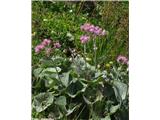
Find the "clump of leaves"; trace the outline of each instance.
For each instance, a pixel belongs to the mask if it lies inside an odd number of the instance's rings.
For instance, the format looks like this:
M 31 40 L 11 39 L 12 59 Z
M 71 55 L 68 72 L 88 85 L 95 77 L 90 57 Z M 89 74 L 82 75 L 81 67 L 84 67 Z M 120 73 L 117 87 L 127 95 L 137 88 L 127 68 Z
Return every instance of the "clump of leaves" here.
M 95 67 L 86 62 L 82 56 L 78 55 L 77 57 L 73 58 L 74 63 L 73 61 L 70 65 L 70 69 L 66 72 L 60 71 L 64 68 L 61 66 L 60 68 L 60 63 L 55 61 L 58 59 L 63 63 L 69 59 L 56 56 L 52 57 L 51 60 L 52 62 L 50 63 L 51 67 L 44 68 L 43 65 L 40 67 L 34 70 L 34 76 L 39 80 L 44 80 L 45 84 L 46 92 L 37 94 L 33 98 L 33 109 L 35 109 L 39 116 L 43 112 L 49 116 L 54 119 L 68 119 L 72 118 L 79 119 L 110 119 L 111 116 L 115 116 L 117 111 L 123 109 L 123 106 L 129 103 L 125 103 L 128 98 L 128 85 L 122 82 L 123 76 L 119 74 L 120 79 L 113 75 L 116 74 L 111 70 L 109 74 L 107 71 L 95 70 Z M 54 109 L 50 109 L 54 106 L 57 110 L 55 116 Z M 115 67 L 111 69 L 121 71 Z M 85 105 L 85 109 L 83 108 Z

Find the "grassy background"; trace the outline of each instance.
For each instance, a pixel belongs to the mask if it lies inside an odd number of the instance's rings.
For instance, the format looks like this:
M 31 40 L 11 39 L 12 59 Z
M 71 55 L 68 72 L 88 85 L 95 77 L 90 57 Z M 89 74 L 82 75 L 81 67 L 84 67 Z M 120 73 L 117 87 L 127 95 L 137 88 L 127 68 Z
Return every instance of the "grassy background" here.
M 44 38 L 48 38 L 59 41 L 64 49 L 69 47 L 73 47 L 77 49 L 77 51 L 82 51 L 83 49 L 79 39 L 82 34 L 80 30 L 80 26 L 85 23 L 89 22 L 93 24 L 98 25 L 108 31 L 108 36 L 97 41 L 98 45 L 98 50 L 97 54 L 98 58 L 102 63 L 106 63 L 110 61 L 114 61 L 119 54 L 123 55 L 128 56 L 128 52 L 129 46 L 128 47 L 129 39 L 129 21 L 128 17 L 129 11 L 129 1 L 122 2 L 114 1 L 97 2 L 99 1 L 93 2 L 63 2 L 41 1 L 33 1 L 32 4 L 32 50 L 33 48 L 32 55 L 32 64 L 35 65 L 38 63 L 38 59 L 42 56 L 41 55 L 34 57 L 35 53 L 34 54 L 34 49 L 35 45 L 39 44 Z M 87 46 L 88 57 L 92 52 L 92 43 L 90 42 Z M 74 37 L 74 41 L 70 41 L 66 34 L 70 33 Z

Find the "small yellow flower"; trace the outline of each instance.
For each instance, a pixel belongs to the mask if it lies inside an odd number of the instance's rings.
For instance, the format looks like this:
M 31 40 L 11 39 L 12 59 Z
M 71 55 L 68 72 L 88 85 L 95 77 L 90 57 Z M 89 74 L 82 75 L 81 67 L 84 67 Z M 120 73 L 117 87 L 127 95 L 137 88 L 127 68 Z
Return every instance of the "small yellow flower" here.
M 86 61 L 91 61 L 91 58 L 88 58 L 87 56 Z
M 111 61 L 108 63 L 111 65 L 113 65 L 113 62 Z
M 35 36 L 36 34 L 36 32 L 34 32 L 33 31 L 32 36 Z
M 44 22 L 48 21 L 48 19 L 43 19 Z
M 110 68 L 111 65 L 107 63 L 106 66 L 106 68 Z

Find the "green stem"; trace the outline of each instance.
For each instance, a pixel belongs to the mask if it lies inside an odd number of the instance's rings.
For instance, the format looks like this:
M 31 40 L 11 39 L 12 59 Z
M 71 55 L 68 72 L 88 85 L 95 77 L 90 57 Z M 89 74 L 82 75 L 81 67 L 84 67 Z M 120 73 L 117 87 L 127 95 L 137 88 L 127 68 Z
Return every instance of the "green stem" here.
M 84 106 L 80 112 L 75 120 L 78 120 L 79 117 L 86 106 Z
M 84 44 L 84 55 L 86 55 L 86 44 Z
M 85 62 L 85 71 L 86 69 L 85 76 L 85 80 L 87 77 L 87 67 L 86 54 L 86 44 L 84 44 L 84 57 L 83 55 Z
M 93 104 L 92 106 L 91 104 L 90 109 L 89 120 L 92 116 L 93 110 Z
M 94 59 L 95 67 L 96 69 L 97 67 L 96 58 L 97 60 L 96 55 L 96 49 L 97 51 L 96 41 L 97 40 L 93 39 L 94 44 L 93 42 L 94 55 Z
M 86 57 L 86 44 L 84 44 L 84 54 L 85 64 L 85 68 L 87 68 Z

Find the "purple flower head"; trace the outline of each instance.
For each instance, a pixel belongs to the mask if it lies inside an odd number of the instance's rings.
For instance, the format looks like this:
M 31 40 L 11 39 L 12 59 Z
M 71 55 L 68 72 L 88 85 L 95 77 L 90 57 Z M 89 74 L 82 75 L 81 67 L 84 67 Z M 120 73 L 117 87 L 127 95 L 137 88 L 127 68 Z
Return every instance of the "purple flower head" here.
M 95 26 L 94 25 L 90 25 L 90 29 L 95 29 Z
M 119 55 L 117 58 L 117 62 L 120 63 L 124 64 L 128 64 L 128 60 L 125 56 Z
M 95 26 L 94 28 L 96 31 L 100 29 L 99 26 Z
M 88 31 L 92 33 L 94 32 L 94 28 L 90 28 Z
M 60 48 L 61 46 L 59 42 L 55 42 L 57 43 L 54 43 L 54 48 Z
M 42 44 L 37 45 L 35 48 L 35 52 L 38 53 L 43 49 L 46 47 L 44 46 L 50 45 L 51 41 L 52 40 L 46 39 L 45 39 L 40 43 Z
M 90 28 L 90 24 L 89 23 L 85 23 L 85 24 L 81 26 L 81 30 L 86 31 L 88 31 Z
M 35 52 L 38 53 L 40 52 L 40 49 L 36 47 L 35 48 Z
M 35 52 L 38 53 L 44 48 L 44 45 L 40 45 L 42 44 L 38 45 L 35 47 Z
M 97 26 L 96 28 L 95 26 L 94 33 L 95 35 L 102 36 L 106 35 L 106 30 L 103 29 Z
M 44 39 L 42 43 L 41 44 L 45 46 L 49 45 L 51 42 L 52 41 L 48 39 Z
M 82 44 L 87 43 L 89 41 L 90 37 L 86 35 L 82 35 L 80 38 Z
M 37 46 L 39 47 L 38 48 L 42 50 L 45 46 L 42 44 L 41 44 Z
M 106 35 L 106 31 L 99 27 L 100 26 L 95 26 L 91 24 L 87 23 L 85 23 L 85 24 L 81 26 L 81 30 L 83 31 L 92 33 L 97 36 L 102 36 Z
M 94 30 L 94 34 L 96 35 L 100 35 L 102 31 L 102 28 L 98 28 L 100 29 Z

